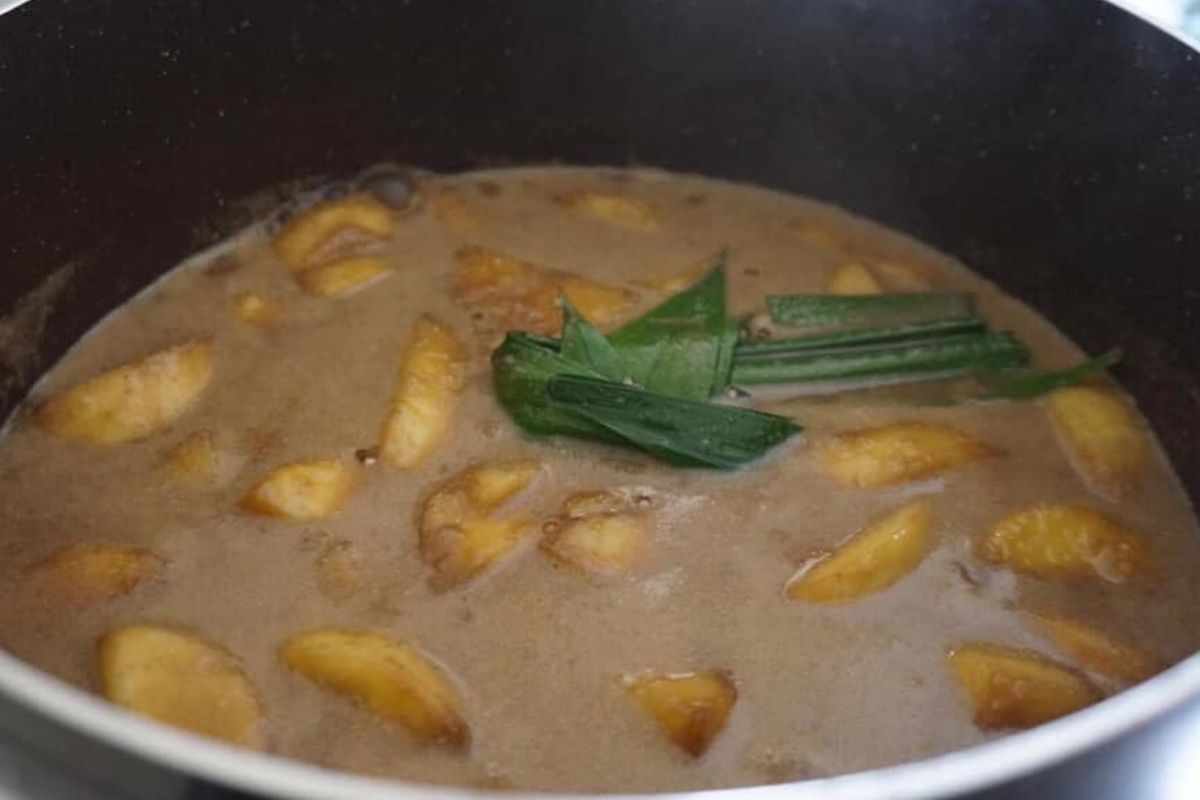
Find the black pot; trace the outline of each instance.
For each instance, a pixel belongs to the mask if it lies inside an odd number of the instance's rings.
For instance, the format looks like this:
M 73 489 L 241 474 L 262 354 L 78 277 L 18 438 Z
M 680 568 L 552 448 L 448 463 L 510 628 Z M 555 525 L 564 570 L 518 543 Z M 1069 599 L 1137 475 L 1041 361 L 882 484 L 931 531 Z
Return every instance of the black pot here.
M 11 411 L 36 377 L 99 318 L 194 249 L 215 241 L 292 190 L 384 160 L 444 170 L 508 163 L 644 164 L 764 184 L 834 202 L 939 246 L 1050 316 L 1087 350 L 1122 343 L 1128 355 L 1116 372 L 1157 428 L 1194 501 L 1200 493 L 1200 351 L 1197 211 L 1200 206 L 1200 64 L 1185 46 L 1119 10 L 1086 0 L 906 0 L 776 0 L 477 3 L 463 0 L 359 0 L 339 4 L 297 0 L 239 3 L 38 0 L 0 18 L 0 308 L 10 316 L 0 327 L 0 408 Z M 994 783 L 1065 797 L 1057 779 L 1088 797 L 1128 797 L 1139 766 L 1161 771 L 1186 729 L 1200 728 L 1200 662 L 1195 657 L 1142 686 L 1066 720 L 940 760 L 795 788 L 796 797 L 904 797 L 966 793 Z M 376 797 L 363 784 L 204 743 L 125 716 L 0 656 L 0 689 L 22 705 L 20 731 L 57 721 L 86 735 L 56 739 L 69 754 L 107 742 L 189 772 L 281 797 Z

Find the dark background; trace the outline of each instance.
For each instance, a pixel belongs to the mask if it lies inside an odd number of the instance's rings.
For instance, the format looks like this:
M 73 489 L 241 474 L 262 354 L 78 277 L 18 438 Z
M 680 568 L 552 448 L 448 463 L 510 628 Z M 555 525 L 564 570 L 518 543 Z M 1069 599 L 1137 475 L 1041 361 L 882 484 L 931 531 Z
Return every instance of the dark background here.
M 1129 355 L 1117 372 L 1154 422 L 1195 499 L 1200 496 L 1198 315 L 1200 239 L 1195 227 L 1200 173 L 1200 65 L 1191 51 L 1122 12 L 1091 0 L 677 0 L 472 2 L 468 0 L 256 0 L 252 2 L 37 0 L 0 19 L 0 311 L 10 309 L 50 271 L 69 261 L 79 266 L 34 358 L 8 364 L 0 412 L 12 408 L 32 378 L 108 310 L 193 249 L 218 237 L 259 207 L 243 200 L 297 179 L 313 182 L 387 159 L 443 170 L 483 165 L 545 161 L 652 165 L 760 183 L 816 196 L 878 219 L 947 250 L 1045 312 L 1092 352 L 1120 343 Z

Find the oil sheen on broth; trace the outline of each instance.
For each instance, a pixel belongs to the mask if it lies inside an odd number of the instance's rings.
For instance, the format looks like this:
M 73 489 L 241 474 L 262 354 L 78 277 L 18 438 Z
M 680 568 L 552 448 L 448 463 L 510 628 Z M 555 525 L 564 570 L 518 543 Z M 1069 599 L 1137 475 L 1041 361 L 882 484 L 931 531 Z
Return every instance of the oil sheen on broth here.
M 262 225 L 187 263 L 107 318 L 47 375 L 1 441 L 0 644 L 44 671 L 148 713 L 244 745 L 351 772 L 426 782 L 563 791 L 681 790 L 787 781 L 891 765 L 975 744 L 1111 693 L 1195 651 L 1200 628 L 1192 585 L 1200 567 L 1196 522 L 1177 480 L 1138 416 L 1103 440 L 1142 450 L 1126 473 L 1088 472 L 1049 400 L 931 408 L 864 394 L 762 401 L 760 408 L 795 417 L 805 433 L 757 465 L 735 473 L 676 468 L 612 445 L 522 436 L 494 398 L 487 355 L 507 326 L 553 333 L 558 289 L 575 280 L 577 306 L 609 329 L 684 287 L 715 252 L 727 247 L 730 314 L 757 312 L 766 294 L 947 288 L 971 291 L 993 327 L 1015 331 L 1044 366 L 1066 366 L 1081 355 L 1051 324 L 949 258 L 905 237 L 816 202 L 745 186 L 655 172 L 538 167 L 425 179 L 418 202 L 371 235 L 345 232 L 331 214 L 325 232 L 281 246 Z M 902 423 L 948 426 L 987 445 L 989 453 L 925 478 L 863 488 L 835 479 L 826 456 L 839 434 Z M 872 592 L 822 603 L 820 587 L 788 591 L 799 568 L 905 506 L 925 516 L 924 546 L 912 565 Z M 418 332 L 446 347 L 422 376 L 458 401 L 404 409 L 399 427 L 434 417 L 445 431 L 381 448 L 381 430 L 400 404 L 401 360 Z M 984 540 L 1000 521 L 1034 508 L 1008 527 L 1082 535 L 1083 569 L 1018 569 Z M 438 514 L 506 523 L 513 547 L 492 563 L 456 556 L 457 524 L 422 541 L 428 498 L 443 486 Z M 586 539 L 566 536 L 581 519 L 611 522 L 637 546 L 589 565 Z M 472 465 L 528 470 L 501 503 L 471 493 Z M 1136 575 L 1103 568 L 1101 550 L 1116 525 L 1141 547 Z M 107 370 L 165 350 L 168 356 L 80 397 L 61 394 Z M 515 295 L 476 284 L 509 268 L 496 254 L 538 266 Z M 173 667 L 140 683 L 138 668 L 163 649 Z M 230 708 L 199 721 L 193 690 Z M 1013 682 L 1043 707 L 1013 706 Z M 275 469 L 299 462 L 304 469 L 262 486 Z M 1119 409 L 1133 406 L 1110 385 L 1102 391 Z

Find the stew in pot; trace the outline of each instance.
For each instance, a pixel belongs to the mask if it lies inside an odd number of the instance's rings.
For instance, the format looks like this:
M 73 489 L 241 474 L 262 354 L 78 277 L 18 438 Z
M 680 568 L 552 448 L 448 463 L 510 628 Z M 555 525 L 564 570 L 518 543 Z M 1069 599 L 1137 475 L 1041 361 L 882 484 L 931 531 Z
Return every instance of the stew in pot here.
M 299 199 L 278 215 L 187 261 L 101 323 L 43 379 L 0 440 L 0 643 L 24 660 L 138 713 L 233 744 L 360 773 L 435 783 L 566 791 L 681 790 L 795 780 L 916 760 L 1066 715 L 1150 676 L 1200 646 L 1200 614 L 1191 589 L 1200 569 L 1196 521 L 1177 479 L 1131 400 L 1104 373 L 1117 354 L 1088 359 L 1048 321 L 950 258 L 897 233 L 809 199 L 655 170 L 503 169 L 434 178 L 384 171 Z

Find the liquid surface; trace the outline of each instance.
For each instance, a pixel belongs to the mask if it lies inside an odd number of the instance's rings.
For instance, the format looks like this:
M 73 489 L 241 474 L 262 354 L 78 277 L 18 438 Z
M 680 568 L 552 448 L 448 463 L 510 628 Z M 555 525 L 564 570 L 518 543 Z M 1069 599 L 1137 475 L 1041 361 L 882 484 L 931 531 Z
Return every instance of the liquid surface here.
M 215 372 L 201 400 L 168 427 L 132 443 L 100 447 L 63 440 L 19 415 L 0 446 L 0 645 L 52 675 L 98 692 L 97 640 L 114 626 L 146 622 L 199 632 L 238 659 L 262 702 L 269 751 L 338 769 L 408 780 L 545 790 L 616 791 L 682 790 L 796 780 L 900 763 L 972 745 L 1001 734 L 980 730 L 945 655 L 966 641 L 1027 648 L 1079 667 L 1028 621 L 1026 609 L 1046 610 L 1102 628 L 1167 665 L 1200 646 L 1200 607 L 1193 597 L 1200 556 L 1195 520 L 1173 474 L 1155 446 L 1136 491 L 1117 503 L 1090 492 L 1058 445 L 1044 402 L 949 408 L 919 407 L 864 398 L 773 400 L 761 407 L 796 417 L 806 434 L 753 468 L 734 474 L 671 468 L 633 451 L 572 440 L 538 440 L 522 436 L 493 397 L 487 353 L 496 339 L 452 294 L 456 250 L 476 245 L 633 291 L 635 314 L 668 296 L 645 282 L 686 272 L 727 246 L 731 314 L 759 311 L 767 293 L 823 292 L 830 272 L 847 260 L 846 241 L 862 259 L 920 265 L 941 288 L 970 290 L 993 327 L 1016 331 L 1045 366 L 1066 366 L 1081 354 L 1047 322 L 954 261 L 907 238 L 812 201 L 709 180 L 650 172 L 555 168 L 493 171 L 427 180 L 420 206 L 401 215 L 380 254 L 396 269 L 387 278 L 341 300 L 301 292 L 260 229 L 182 267 L 111 316 L 67 355 L 38 386 L 35 400 L 156 350 L 196 336 L 213 336 Z M 417 506 L 433 487 L 470 463 L 512 458 L 537 458 L 544 472 L 512 507 L 539 521 L 553 517 L 570 494 L 613 487 L 648 487 L 657 497 L 648 551 L 628 574 L 602 581 L 565 567 L 538 550 L 536 533 L 483 578 L 448 590 L 435 587 L 417 549 Z M 291 671 L 277 658 L 279 644 L 298 632 L 328 626 L 362 628 L 412 642 L 444 668 L 463 695 L 472 744 L 464 751 L 418 743 L 409 733 Z M 1040 502 L 1078 503 L 1102 510 L 1140 533 L 1155 566 L 1152 578 L 1127 582 L 1043 580 L 987 566 L 974 553 L 975 542 L 999 519 Z M 406 471 L 354 458 L 375 445 L 394 392 L 399 358 L 417 315 L 426 313 L 459 332 L 471 352 L 466 384 L 450 434 L 424 462 Z M 888 589 L 846 604 L 819 605 L 786 599 L 783 588 L 806 558 L 835 546 L 905 500 L 919 495 L 931 504 L 933 550 L 918 568 Z M 945 422 L 1006 452 L 928 480 L 877 490 L 848 489 L 821 472 L 812 448 L 839 431 L 902 421 Z M 625 676 L 700 669 L 724 670 L 737 684 L 737 702 L 723 731 L 700 759 L 671 744 L 626 691 Z M 126 595 L 76 608 L 31 585 L 30 567 L 65 545 L 103 541 L 150 548 L 168 562 L 163 574 Z M 335 457 L 355 466 L 355 489 L 339 514 L 301 523 L 250 514 L 238 502 L 269 471 L 294 459 Z M 221 478 L 210 487 L 183 486 L 164 475 L 164 455 L 192 432 L 210 430 L 222 454 Z M 657 230 L 642 231 L 573 213 L 553 198 L 583 189 L 639 198 L 656 211 Z M 247 325 L 231 311 L 234 298 L 257 291 L 280 302 L 281 318 L 271 327 Z M 355 576 L 339 584 L 318 567 L 332 547 L 350 553 Z M 1120 686 L 1092 675 L 1106 692 Z

